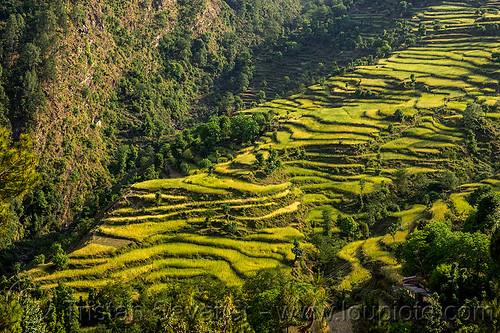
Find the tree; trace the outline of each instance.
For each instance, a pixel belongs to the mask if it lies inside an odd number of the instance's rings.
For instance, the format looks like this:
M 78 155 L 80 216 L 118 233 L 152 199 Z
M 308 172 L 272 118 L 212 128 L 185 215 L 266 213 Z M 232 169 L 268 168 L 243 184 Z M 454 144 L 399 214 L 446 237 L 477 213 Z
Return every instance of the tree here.
M 99 290 L 96 296 L 96 303 L 102 306 L 101 310 L 105 323 L 109 324 L 113 321 L 112 325 L 115 325 L 121 321 L 128 319 L 132 309 L 132 293 L 129 286 L 123 284 L 117 283 L 115 284 L 109 284 Z
M 204 41 L 200 38 L 194 41 L 193 46 L 193 61 L 199 65 L 200 67 L 204 67 L 207 65 L 208 55 L 209 52 L 207 47 Z
M 233 140 L 236 140 L 244 143 L 255 140 L 260 132 L 260 128 L 258 124 L 252 117 L 248 117 L 244 115 L 239 115 L 231 120 L 231 136 Z
M 8 244 L 12 241 L 11 236 L 8 235 L 7 230 L 18 228 L 16 220 L 10 218 L 9 209 L 13 201 L 17 198 L 21 199 L 27 191 L 34 187 L 38 181 L 39 177 L 35 170 L 37 160 L 35 155 L 30 152 L 32 145 L 30 138 L 26 135 L 21 135 L 17 142 L 11 143 L 10 136 L 10 132 L 0 126 L 0 248 Z
M 277 150 L 272 148 L 269 149 L 269 154 L 265 164 L 265 173 L 269 175 L 273 173 L 277 168 L 281 167 L 281 160 L 279 159 L 279 155 Z
M 53 294 L 51 306 L 51 310 L 52 317 L 48 317 L 48 323 L 49 332 L 58 332 L 75 333 L 79 331 L 80 325 L 78 320 L 79 316 L 78 310 L 76 305 L 76 301 L 74 298 L 72 289 L 61 282 L 59 282 L 57 287 L 53 289 Z
M 43 92 L 39 83 L 37 73 L 33 70 L 28 70 L 22 79 L 22 88 L 23 94 L 22 98 L 21 103 L 22 108 L 27 112 L 28 118 L 32 118 L 34 115 L 36 110 L 43 104 L 44 98 Z
M 6 27 L 4 31 L 4 37 L 8 46 L 9 46 L 9 51 L 12 57 L 18 45 L 19 41 L 21 38 L 25 27 L 25 23 L 23 17 L 19 14 L 10 14 Z
M 24 46 L 21 57 L 21 61 L 24 63 L 28 70 L 33 71 L 36 69 L 36 68 L 41 62 L 40 48 L 35 45 L 31 43 L 28 43 Z
M 155 165 L 153 164 L 152 164 L 148 166 L 144 172 L 143 177 L 144 180 L 148 180 L 157 179 L 159 176 L 159 172 L 155 169 Z
M 69 261 L 69 259 L 65 252 L 59 243 L 54 243 L 52 246 L 52 252 L 53 256 L 52 261 L 56 269 L 57 270 L 61 270 L 67 267 L 67 265 Z
M 481 196 L 477 204 L 477 208 L 475 212 L 471 213 L 465 222 L 463 228 L 464 232 L 481 232 L 489 234 L 497 228 L 500 222 L 500 198 L 497 194 L 490 192 Z
M 492 191 L 492 187 L 489 185 L 482 185 L 474 190 L 473 192 L 468 195 L 467 194 L 466 200 L 471 206 L 476 207 L 481 199 L 484 195 L 493 193 Z
M 35 257 L 31 262 L 32 267 L 33 266 L 37 266 L 45 263 L 45 256 L 44 254 L 40 254 L 36 256 Z
M 160 205 L 162 201 L 162 193 L 159 191 L 155 193 L 155 202 L 156 206 L 160 206 Z
M 48 9 L 49 10 L 44 10 L 39 12 L 38 17 L 38 23 L 37 27 L 38 27 L 40 33 L 44 32 L 42 33 L 52 34 L 54 30 L 57 26 L 57 18 L 55 14 L 52 10 Z
M 219 109 L 221 114 L 228 119 L 226 115 L 232 115 L 235 110 L 235 105 L 236 101 L 234 96 L 232 92 L 228 92 L 222 97 L 220 102 L 219 105 Z
M 387 231 L 392 236 L 394 241 L 395 241 L 395 236 L 397 232 L 401 227 L 402 219 L 400 216 L 395 222 L 390 225 Z
M 389 332 L 392 333 L 411 333 L 412 331 L 412 325 L 409 323 L 402 321 L 398 321 L 392 324 Z
M 155 156 L 154 162 L 155 170 L 156 170 L 160 173 L 163 169 L 165 164 L 164 159 L 164 158 L 163 154 L 159 153 L 158 152 Z
M 416 231 L 409 235 L 402 248 L 401 256 L 405 263 L 405 274 L 429 274 L 440 264 L 445 263 L 456 262 L 459 266 L 477 274 L 486 274 L 491 261 L 489 236 L 480 233 L 452 232 L 446 224 L 441 222 L 434 222 L 427 225 L 421 230 Z
M 409 195 L 411 191 L 411 183 L 410 174 L 409 174 L 407 169 L 403 168 L 398 168 L 394 174 L 394 183 L 399 194 L 403 197 L 405 197 Z
M 204 226 L 205 228 L 209 228 L 212 227 L 212 218 L 216 215 L 214 210 L 211 208 L 205 212 L 205 217 Z
M 416 83 L 416 79 L 415 74 L 412 73 L 410 76 L 411 83 L 412 87 L 415 87 Z
M 17 301 L 13 294 L 10 293 L 6 295 L 1 294 L 0 311 L 1 315 L 0 316 L 0 332 L 11 333 L 18 332 L 22 331 L 21 325 L 23 314 L 23 310 L 21 306 Z
M 196 130 L 202 142 L 205 146 L 206 151 L 210 151 L 220 142 L 221 138 L 221 129 L 217 120 L 202 124 L 197 127 Z
M 44 322 L 45 313 L 41 303 L 38 301 L 27 295 L 21 295 L 19 302 L 22 306 L 23 310 L 23 319 L 21 323 L 23 333 L 44 333 L 48 332 L 47 328 Z
M 418 28 L 418 32 L 420 36 L 425 36 L 427 33 L 427 27 L 425 23 L 420 23 Z
M 256 97 L 257 103 L 260 103 L 258 104 L 265 102 L 266 98 L 266 96 L 265 92 L 261 90 L 261 91 L 258 92 Z
M 222 115 L 224 116 L 219 117 L 220 138 L 222 140 L 227 140 L 230 138 L 231 134 L 231 120 L 228 116 Z
M 230 209 L 231 209 L 229 205 L 230 204 L 224 204 L 221 206 L 223 213 L 223 214 L 226 219 L 226 221 L 228 221 L 230 217 Z
M 474 131 L 477 131 L 482 128 L 482 119 L 483 111 L 482 106 L 476 103 L 472 103 L 467 106 L 467 107 L 463 114 L 463 124 L 465 127 Z
M 403 122 L 405 117 L 404 114 L 404 113 L 401 109 L 397 109 L 394 113 L 394 118 L 399 122 Z
M 440 181 L 441 186 L 444 190 L 448 191 L 452 191 L 456 189 L 456 187 L 460 184 L 459 180 L 454 173 L 448 170 L 447 170 L 442 173 Z
M 387 307 L 381 306 L 378 293 L 373 291 L 369 292 L 363 293 L 361 302 L 360 307 L 360 316 L 358 316 L 358 320 L 354 321 L 357 327 L 357 331 L 362 332 L 389 332 L 390 318 Z
M 35 155 L 30 152 L 32 145 L 30 138 L 26 135 L 22 135 L 18 141 L 12 144 L 10 142 L 10 134 L 5 128 L 0 128 L 0 203 L 4 203 L 15 197 L 20 197 L 36 184 L 39 178 L 35 171 L 35 167 L 37 160 Z
M 300 300 L 304 307 L 305 315 L 309 318 L 309 322 L 302 327 L 301 331 L 308 332 L 328 332 L 328 330 L 324 315 L 329 303 L 329 295 L 325 280 L 322 272 L 316 272 L 311 281 L 294 283 L 292 286 L 293 294 Z
M 237 79 L 236 86 L 236 91 L 239 92 L 243 92 L 247 91 L 250 83 L 249 80 L 248 75 L 245 73 L 240 73 Z
M 443 28 L 443 23 L 438 20 L 436 20 L 432 23 L 434 23 L 433 28 L 436 31 L 442 30 Z
M 295 238 L 293 245 L 294 243 L 294 246 L 291 251 L 295 256 L 294 261 L 296 262 L 301 260 L 302 259 L 303 251 L 304 251 L 301 247 L 299 241 L 296 239 Z
M 477 144 L 475 133 L 472 130 L 468 129 L 466 131 L 466 146 L 468 151 L 473 154 L 476 154 L 478 149 Z
M 256 159 L 256 163 L 259 168 L 261 168 L 265 167 L 266 161 L 263 153 L 259 151 L 255 155 Z
M 236 234 L 238 231 L 238 223 L 235 221 L 231 221 L 233 222 L 229 222 L 224 225 L 223 228 L 225 231 L 231 234 Z
M 490 252 L 492 259 L 496 261 L 498 265 L 499 263 L 500 265 L 500 228 L 497 228 L 495 232 L 493 234 L 491 238 L 490 248 Z
M 384 40 L 383 45 L 380 49 L 380 54 L 381 52 L 382 57 L 387 57 L 391 54 L 392 50 L 392 48 L 386 40 L 385 42 Z
M 248 320 L 256 332 L 276 332 L 280 331 L 286 327 L 290 326 L 292 318 L 289 314 L 285 317 L 277 313 L 276 309 L 292 309 L 297 303 L 297 298 L 293 295 L 290 276 L 280 269 L 276 268 L 274 269 L 265 269 L 258 271 L 255 277 L 246 280 L 243 289 L 246 301 L 249 306 L 247 311 L 248 315 Z
M 129 146 L 125 145 L 121 145 L 116 152 L 116 160 L 115 169 L 118 174 L 122 174 L 125 173 L 127 167 L 127 163 L 129 151 Z
M 366 179 L 362 178 L 359 182 L 360 190 L 360 208 L 361 210 L 364 204 L 363 201 L 363 194 L 366 184 Z
M 322 213 L 323 223 L 323 234 L 326 236 L 330 236 L 331 232 L 333 219 L 332 218 L 332 214 L 330 209 L 324 209 Z
M 357 234 L 358 230 L 358 223 L 350 216 L 342 216 L 340 213 L 337 218 L 337 222 L 336 224 L 342 233 L 348 237 L 353 237 Z
M 409 17 L 411 16 L 412 8 L 412 4 L 411 2 L 409 3 L 405 1 L 400 1 L 397 7 L 398 13 L 399 13 L 404 17 Z
M 180 165 L 180 170 L 185 174 L 189 174 L 190 168 L 189 164 L 185 163 L 187 162 L 182 162 Z
M 198 165 L 201 169 L 209 169 L 214 166 L 213 165 L 212 162 L 208 159 L 204 159 L 200 161 Z
M 153 119 L 150 115 L 149 112 L 146 116 L 142 125 L 143 134 L 146 136 L 150 137 L 153 135 L 153 131 L 155 127 L 154 124 Z
M 448 324 L 443 318 L 443 314 L 442 307 L 438 301 L 438 295 L 434 294 L 430 300 L 430 305 L 426 307 L 427 311 L 423 314 L 422 321 L 421 319 L 424 332 L 433 333 L 439 333 L 444 332 L 448 328 Z

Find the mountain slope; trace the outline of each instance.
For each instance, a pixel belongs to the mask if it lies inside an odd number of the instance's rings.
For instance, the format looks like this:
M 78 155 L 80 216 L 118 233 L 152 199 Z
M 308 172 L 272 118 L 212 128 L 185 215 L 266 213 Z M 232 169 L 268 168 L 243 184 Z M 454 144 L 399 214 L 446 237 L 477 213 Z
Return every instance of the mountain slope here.
M 327 207 L 337 214 L 350 215 L 367 224 L 375 238 L 351 244 L 338 255 L 350 263 L 343 268 L 341 288 L 349 288 L 370 278 L 370 271 L 360 263 L 358 250 L 394 270 L 398 268 L 390 254 L 379 246 L 386 231 L 378 232 L 377 227 L 384 219 L 376 206 L 364 215 L 358 209 L 359 201 L 399 179 L 398 173 L 403 167 L 410 174 L 427 174 L 430 180 L 440 179 L 451 170 L 464 182 L 470 182 L 479 175 L 492 175 L 491 166 L 498 162 L 498 145 L 484 145 L 478 135 L 478 153 L 473 153 L 468 145 L 471 141 L 463 125 L 463 114 L 471 102 L 482 103 L 485 117 L 494 124 L 488 129 L 494 133 L 498 114 L 496 107 L 500 65 L 491 56 L 500 49 L 499 39 L 486 33 L 500 18 L 499 14 L 487 14 L 485 19 L 476 14 L 476 8 L 461 2 L 447 1 L 413 18 L 409 24 L 416 30 L 426 27 L 427 33 L 418 45 L 395 53 L 389 58 L 372 65 L 360 66 L 343 75 L 329 78 L 325 83 L 309 87 L 305 93 L 267 103 L 245 113 L 273 112 L 277 118 L 277 134 L 269 133 L 257 144 L 243 149 L 234 160 L 217 164 L 213 172 L 197 171 L 185 178 L 161 179 L 135 184 L 104 220 L 102 225 L 82 248 L 71 254 L 70 268 L 55 273 L 50 263 L 28 272 L 46 287 L 54 286 L 56 279 L 66 279 L 70 285 L 84 292 L 90 287 L 133 278 L 142 278 L 154 292 L 161 289 L 169 279 L 204 275 L 213 276 L 235 286 L 261 268 L 279 266 L 286 267 L 293 259 L 292 249 L 294 240 L 302 240 L 306 234 L 322 231 L 314 228 L 321 219 L 321 212 Z M 395 237 L 385 236 L 384 243 L 401 242 L 425 208 L 417 205 L 401 211 L 385 213 L 404 221 Z M 261 151 L 267 159 L 273 149 L 278 151 L 283 167 L 269 177 L 263 177 L 263 170 L 256 166 L 256 154 Z M 432 207 L 437 217 L 448 209 L 438 202 Z M 461 195 L 450 195 L 456 205 L 466 209 Z M 487 7 L 499 11 L 500 4 L 490 0 Z M 494 178 L 482 182 L 498 183 Z

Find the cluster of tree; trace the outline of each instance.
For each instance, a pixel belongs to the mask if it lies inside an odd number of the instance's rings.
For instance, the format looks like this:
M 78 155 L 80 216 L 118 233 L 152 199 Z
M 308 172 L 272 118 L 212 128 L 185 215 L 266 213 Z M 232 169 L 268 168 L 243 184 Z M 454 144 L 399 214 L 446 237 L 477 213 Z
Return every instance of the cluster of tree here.
M 477 188 L 466 199 L 475 209 L 465 221 L 459 221 L 448 219 L 444 222 L 422 222 L 397 249 L 396 254 L 403 264 L 403 273 L 407 276 L 418 275 L 433 294 L 428 296 L 423 304 L 403 290 L 392 296 L 396 309 L 389 312 L 381 306 L 379 293 L 369 293 L 362 296 L 360 307 L 373 311 L 377 319 L 373 321 L 374 317 L 362 315 L 355 326 L 362 331 L 393 332 L 469 332 L 496 331 L 498 327 L 498 306 L 499 290 L 495 286 L 498 282 L 499 239 L 497 226 L 500 221 L 499 211 L 500 203 L 497 195 L 487 186 Z M 404 307 L 415 309 L 423 309 L 422 314 L 416 317 L 404 311 Z M 407 314 L 411 321 L 402 320 Z
M 403 275 L 408 276 L 419 276 L 432 293 L 424 299 L 423 303 L 403 289 L 397 293 L 385 294 L 380 290 L 366 291 L 366 287 L 360 297 L 358 307 L 364 310 L 354 324 L 358 331 L 395 332 L 488 332 L 498 330 L 498 302 L 500 295 L 498 287 L 500 263 L 500 233 L 498 227 L 500 220 L 500 203 L 498 195 L 487 185 L 476 189 L 466 199 L 474 208 L 468 218 L 453 219 L 447 218 L 445 222 L 433 222 L 431 216 L 424 216 L 432 221 L 423 220 L 418 226 L 395 251 L 398 258 L 403 264 Z M 381 297 L 392 301 L 396 308 L 389 311 L 380 301 Z M 386 231 L 392 234 L 401 226 L 394 222 Z M 392 194 L 386 192 L 385 203 L 389 210 Z M 327 213 L 324 217 L 325 222 L 331 221 Z M 406 309 L 417 309 L 410 314 Z M 396 186 L 390 192 L 401 190 Z M 366 201 L 371 201 L 367 196 Z
M 0 249 L 3 249 L 11 244 L 13 241 L 23 237 L 24 229 L 19 220 L 23 212 L 21 201 L 24 195 L 33 188 L 39 179 L 35 170 L 37 161 L 35 155 L 30 151 L 32 144 L 28 136 L 22 135 L 17 142 L 12 142 L 10 132 L 6 129 L 0 126 Z
M 258 172 L 263 171 L 267 175 L 271 175 L 279 168 L 283 165 L 283 161 L 290 160 L 303 160 L 306 155 L 306 151 L 304 148 L 299 147 L 289 150 L 286 148 L 279 150 L 271 148 L 267 151 L 267 159 L 265 156 L 264 152 L 259 150 L 255 154 L 255 158 L 254 165 Z M 278 131 L 273 132 L 271 137 L 274 142 L 278 142 Z
M 452 231 L 447 224 L 440 222 L 431 222 L 424 227 L 412 233 L 401 248 L 401 257 L 404 261 L 404 269 L 407 274 L 418 274 L 426 280 L 430 289 L 434 293 L 431 298 L 437 307 L 438 313 L 434 314 L 434 319 L 443 331 L 452 327 L 454 332 L 467 331 L 474 332 L 489 331 L 497 318 L 491 311 L 495 311 L 499 295 L 493 284 L 498 282 L 498 268 L 492 257 L 494 247 L 489 236 L 482 233 L 472 233 L 464 231 Z M 423 321 L 418 321 L 415 326 L 420 327 L 426 327 L 430 323 Z M 470 311 L 480 311 L 466 316 L 459 309 Z M 494 253 L 495 257 L 498 257 L 498 253 Z
M 282 163 L 281 158 L 280 160 L 279 152 L 276 150 L 271 148 L 268 152 L 268 156 L 266 160 L 264 153 L 260 151 L 255 154 L 256 159 L 255 164 L 258 169 L 260 169 L 264 170 L 267 175 L 269 175 L 273 173 L 277 168 L 281 167 Z
M 476 24 L 472 29 L 475 34 L 482 36 L 497 36 L 500 31 L 500 25 L 497 23 L 482 24 L 476 23 Z
M 272 124 L 273 115 L 269 113 L 255 113 L 251 115 L 240 114 L 232 118 L 225 115 L 221 116 L 213 116 L 206 122 L 198 125 L 192 129 L 186 129 L 182 133 L 175 136 L 175 140 L 163 149 L 166 158 L 173 157 L 173 165 L 177 168 L 184 172 L 190 171 L 188 163 L 197 165 L 203 168 L 210 168 L 212 164 L 220 162 L 221 155 L 220 150 L 227 150 L 236 145 L 245 144 L 251 142 L 255 142 L 265 131 L 269 130 Z M 232 158 L 231 153 L 228 153 L 225 158 Z
M 341 49 L 346 47 L 351 48 L 355 46 L 358 48 L 386 48 L 393 43 L 393 38 L 399 38 L 408 36 L 410 29 L 402 30 L 406 23 L 403 23 L 397 27 L 398 32 L 392 35 L 363 40 L 360 35 L 359 22 L 354 19 L 352 13 L 366 7 L 371 7 L 375 5 L 373 2 L 361 1 L 328 1 L 319 0 L 309 2 L 303 9 L 301 15 L 293 24 L 292 29 L 302 32 L 297 35 L 301 38 L 297 41 L 307 43 L 313 40 L 330 43 L 336 45 Z M 390 15 L 407 18 L 412 16 L 412 3 L 404 1 L 385 1 L 380 1 L 377 5 L 380 12 L 389 12 Z M 401 33 L 406 36 L 399 36 Z
M 460 183 L 459 178 L 452 171 L 444 171 L 438 174 L 430 175 L 421 173 L 417 174 L 410 174 L 407 169 L 401 168 L 394 173 L 394 179 L 392 183 L 382 183 L 374 186 L 374 190 L 367 193 L 364 192 L 368 182 L 362 178 L 359 182 L 360 193 L 350 201 L 343 200 L 341 210 L 351 215 L 339 215 L 334 222 L 329 209 L 324 210 L 322 224 L 324 236 L 332 236 L 331 230 L 335 226 L 341 231 L 333 236 L 346 240 L 352 240 L 360 238 L 367 238 L 372 234 L 384 234 L 388 233 L 394 236 L 401 226 L 401 218 L 393 218 L 393 214 L 416 204 L 423 204 L 430 208 L 435 201 L 440 199 L 446 202 L 451 211 L 448 217 L 459 220 L 461 216 L 453 202 L 448 199 L 450 193 L 456 189 Z M 473 213 L 465 223 L 464 228 L 481 228 L 490 232 L 495 228 L 491 222 L 496 211 L 492 210 L 490 217 L 480 215 L 476 220 Z M 491 209 L 497 205 L 496 195 L 488 193 L 481 205 L 487 206 Z M 428 209 L 426 217 L 432 217 L 432 212 Z M 472 205 L 479 205 L 479 203 L 470 201 Z
M 299 265 L 293 276 L 279 269 L 262 270 L 254 277 L 247 280 L 242 288 L 229 288 L 223 282 L 207 278 L 194 278 L 191 282 L 174 283 L 164 291 L 151 295 L 141 282 L 132 287 L 114 283 L 98 290 L 91 289 L 86 300 L 75 298 L 72 289 L 61 282 L 50 291 L 42 290 L 35 284 L 16 276 L 9 280 L 4 279 L 0 281 L 2 290 L 9 290 L 1 294 L 7 302 L 1 302 L 0 330 L 7 332 L 52 332 L 75 333 L 93 327 L 102 332 L 217 332 L 282 332 L 285 328 L 295 325 L 305 330 L 312 329 L 323 332 L 327 330 L 325 315 L 328 305 L 329 294 L 325 280 L 321 274 L 314 274 Z M 139 294 L 139 298 L 133 298 L 133 293 Z
M 207 32 L 195 38 L 192 31 L 193 18 L 199 13 L 203 6 L 201 1 L 197 2 L 183 1 L 178 4 L 180 11 L 189 13 L 190 20 L 183 17 L 177 24 L 173 32 L 163 36 L 159 43 L 158 49 L 162 60 L 155 72 L 147 72 L 143 62 L 140 58 L 121 80 L 113 104 L 118 109 L 124 109 L 134 114 L 140 122 L 132 126 L 129 121 L 117 125 L 121 129 L 142 137 L 157 138 L 164 134 L 169 134 L 173 123 L 174 127 L 185 126 L 194 115 L 211 115 L 224 114 L 229 115 L 243 108 L 244 104 L 240 94 L 247 91 L 253 76 L 254 68 L 251 44 L 261 44 L 260 38 L 271 39 L 274 29 L 263 29 L 263 25 L 277 26 L 279 31 L 292 14 L 288 10 L 280 11 L 281 6 L 288 7 L 292 5 L 282 1 L 269 0 L 264 3 L 251 1 L 244 3 L 229 3 L 236 11 L 236 17 L 232 11 L 226 24 L 235 26 L 234 32 L 230 32 L 217 36 Z M 113 33 L 118 36 L 123 35 L 123 29 L 118 29 Z M 262 96 L 257 96 L 257 101 L 263 101 Z M 245 22 L 244 26 L 236 23 L 241 21 Z
M 490 235 L 498 228 L 500 221 L 500 198 L 498 194 L 492 191 L 491 186 L 482 186 L 478 188 L 466 198 L 468 203 L 475 209 L 464 222 L 463 230 L 470 233 L 479 232 Z
M 487 235 L 479 233 L 470 233 L 459 231 L 452 231 L 449 226 L 444 223 L 438 222 L 432 222 L 421 229 L 411 234 L 402 249 L 401 255 L 405 263 L 405 272 L 408 274 L 431 274 L 440 264 L 450 264 L 456 262 L 462 268 L 469 270 L 469 272 L 484 277 L 488 275 L 488 270 L 491 264 L 491 259 L 489 247 L 490 243 Z
M 491 106 L 485 103 L 472 103 L 468 105 L 463 114 L 462 121 L 463 129 L 466 136 L 465 145 L 468 151 L 476 158 L 488 164 L 493 165 L 497 164 L 499 161 L 497 153 L 500 145 L 496 129 L 492 122 L 486 118 L 487 113 L 492 112 L 498 109 L 498 105 Z
M 0 16 L 5 23 L 0 40 L 3 51 L 1 55 L 0 69 L 3 65 L 4 71 L 0 71 L 2 82 L 9 82 L 8 86 L 0 88 L 0 110 L 3 114 L 0 118 L 9 120 L 5 125 L 14 125 L 19 129 L 26 130 L 33 126 L 33 120 L 37 111 L 44 105 L 45 99 L 41 84 L 45 82 L 50 82 L 57 79 L 57 61 L 55 56 L 57 40 L 61 37 L 61 33 L 68 27 L 68 22 L 70 18 L 62 1 L 46 1 L 39 3 L 30 3 L 22 6 L 18 3 L 10 2 L 0 8 Z
M 397 198 L 403 199 L 409 203 L 416 203 L 427 204 L 443 197 L 444 194 L 452 192 L 460 184 L 460 180 L 453 171 L 446 170 L 432 178 L 428 175 L 424 174 L 410 174 L 405 168 L 399 168 L 394 175 L 394 184 Z
M 322 213 L 322 220 L 323 236 L 331 236 L 331 229 L 335 226 L 339 229 L 343 236 L 349 239 L 357 238 L 359 230 L 359 226 L 352 216 L 339 214 L 337 217 L 336 222 L 333 221 L 332 213 L 330 208 L 326 208 Z

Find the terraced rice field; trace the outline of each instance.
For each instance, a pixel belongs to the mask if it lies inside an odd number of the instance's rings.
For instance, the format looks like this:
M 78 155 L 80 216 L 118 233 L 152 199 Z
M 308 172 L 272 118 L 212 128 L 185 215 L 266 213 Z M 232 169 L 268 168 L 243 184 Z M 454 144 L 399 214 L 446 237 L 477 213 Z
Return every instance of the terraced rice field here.
M 154 292 L 162 289 L 173 279 L 186 279 L 197 276 L 209 276 L 236 286 L 261 268 L 282 267 L 290 269 L 293 257 L 291 250 L 296 239 L 306 247 L 303 225 L 320 219 L 322 210 L 329 206 L 337 215 L 345 210 L 344 199 L 347 203 L 361 193 L 368 193 L 391 181 L 393 172 L 403 166 L 411 173 L 438 173 L 451 163 L 450 154 L 466 159 L 463 153 L 464 136 L 456 126 L 467 104 L 479 97 L 492 106 L 498 99 L 496 92 L 500 75 L 500 64 L 492 62 L 491 53 L 500 50 L 500 40 L 495 37 L 469 35 L 470 29 L 475 23 L 475 9 L 461 2 L 445 1 L 442 5 L 432 7 L 412 19 L 410 23 L 416 28 L 420 22 L 427 24 L 429 33 L 416 45 L 393 54 L 389 59 L 381 60 L 376 65 L 359 67 L 342 76 L 331 77 L 323 84 L 310 87 L 305 94 L 270 102 L 248 112 L 275 112 L 280 120 L 276 143 L 268 133 L 257 145 L 243 149 L 234 161 L 217 165 L 213 174 L 198 172 L 184 178 L 154 180 L 134 185 L 131 190 L 105 219 L 92 240 L 71 254 L 70 268 L 55 273 L 50 264 L 40 266 L 29 272 L 47 288 L 53 287 L 57 279 L 62 279 L 79 291 L 113 282 L 142 280 Z M 399 278 L 399 267 L 389 249 L 394 244 L 403 241 L 412 225 L 426 208 L 418 206 L 394 215 L 403 219 L 402 227 L 394 237 L 386 235 L 350 243 L 337 255 L 349 263 L 338 289 L 349 289 L 369 279 L 372 273 L 361 261 L 362 256 L 381 262 L 392 278 Z M 291 150 L 298 147 L 307 151 L 302 159 L 285 159 L 281 175 L 261 182 L 255 176 L 255 154 L 259 151 L 266 153 L 270 148 Z M 462 192 L 451 196 L 460 212 L 470 210 Z M 236 221 L 238 228 L 237 237 L 221 232 L 221 226 Z M 448 208 L 440 201 L 432 207 L 437 218 L 442 217 Z M 433 21 L 438 18 L 446 28 L 433 32 Z M 403 122 L 397 121 L 393 115 L 400 108 L 407 119 Z M 155 204 L 155 192 L 162 192 L 161 203 Z M 488 7 L 500 9 L 499 2 L 491 1 Z M 416 89 L 407 87 L 413 74 Z M 357 87 L 372 94 L 360 96 Z M 464 193 L 479 185 L 463 186 Z M 488 118 L 497 119 L 499 114 L 489 113 Z M 497 187 L 500 182 L 491 178 L 491 183 Z M 495 20 L 500 20 L 500 16 L 489 14 Z M 361 189 L 360 179 L 367 181 Z

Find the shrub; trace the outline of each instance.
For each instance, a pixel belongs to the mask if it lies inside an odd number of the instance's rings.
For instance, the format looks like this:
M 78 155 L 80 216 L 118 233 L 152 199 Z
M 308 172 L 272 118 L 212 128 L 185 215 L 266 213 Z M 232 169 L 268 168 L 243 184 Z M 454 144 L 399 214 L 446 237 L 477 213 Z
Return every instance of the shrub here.
M 394 118 L 399 122 L 403 122 L 405 117 L 405 116 L 402 110 L 401 109 L 397 109 L 394 113 Z
M 35 266 L 37 266 L 45 263 L 45 255 L 43 254 L 42 254 L 35 256 L 35 257 L 32 261 L 32 265 Z
M 213 166 L 212 162 L 208 159 L 205 159 L 201 160 L 198 164 L 199 168 L 204 169 L 208 169 L 212 167 Z
M 357 234 L 358 230 L 358 223 L 350 216 L 345 216 L 339 215 L 337 219 L 337 226 L 340 230 L 343 233 L 349 237 L 355 236 Z

